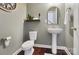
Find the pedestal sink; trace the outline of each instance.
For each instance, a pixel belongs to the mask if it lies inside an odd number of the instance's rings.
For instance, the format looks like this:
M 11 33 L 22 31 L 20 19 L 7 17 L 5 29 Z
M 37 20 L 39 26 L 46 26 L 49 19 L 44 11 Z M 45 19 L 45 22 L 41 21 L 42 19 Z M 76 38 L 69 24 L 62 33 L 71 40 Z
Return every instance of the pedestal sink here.
M 52 52 L 53 54 L 57 54 L 57 34 L 61 33 L 63 29 L 61 28 L 48 28 L 48 32 L 52 34 Z

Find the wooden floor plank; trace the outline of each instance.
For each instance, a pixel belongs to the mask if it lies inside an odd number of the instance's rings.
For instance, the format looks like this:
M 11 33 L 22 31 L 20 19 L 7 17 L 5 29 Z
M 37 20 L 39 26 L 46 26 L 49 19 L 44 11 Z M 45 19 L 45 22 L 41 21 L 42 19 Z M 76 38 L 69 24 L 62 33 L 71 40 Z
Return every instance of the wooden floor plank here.
M 33 55 L 44 55 L 44 53 L 47 53 L 52 54 L 52 53 L 51 49 L 47 48 L 35 47 L 34 46 L 34 51 Z M 55 55 L 67 55 L 67 53 L 63 50 L 57 49 L 57 54 Z M 17 54 L 19 55 L 24 55 L 24 51 L 23 50 L 19 53 Z

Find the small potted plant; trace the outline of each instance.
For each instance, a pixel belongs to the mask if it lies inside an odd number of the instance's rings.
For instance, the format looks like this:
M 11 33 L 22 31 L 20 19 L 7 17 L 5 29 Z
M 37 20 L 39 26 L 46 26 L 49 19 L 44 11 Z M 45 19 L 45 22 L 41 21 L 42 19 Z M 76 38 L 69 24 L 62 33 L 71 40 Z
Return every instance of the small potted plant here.
M 28 14 L 27 19 L 28 20 L 33 20 L 33 17 L 32 16 Z

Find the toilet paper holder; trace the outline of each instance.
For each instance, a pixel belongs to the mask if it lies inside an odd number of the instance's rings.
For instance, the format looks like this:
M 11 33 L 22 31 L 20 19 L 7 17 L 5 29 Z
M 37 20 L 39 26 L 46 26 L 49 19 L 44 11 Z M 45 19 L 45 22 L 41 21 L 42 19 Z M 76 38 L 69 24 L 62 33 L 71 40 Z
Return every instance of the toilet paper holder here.
M 1 46 L 2 44 L 3 48 L 6 48 L 5 44 L 5 40 L 8 40 L 3 38 L 1 40 Z

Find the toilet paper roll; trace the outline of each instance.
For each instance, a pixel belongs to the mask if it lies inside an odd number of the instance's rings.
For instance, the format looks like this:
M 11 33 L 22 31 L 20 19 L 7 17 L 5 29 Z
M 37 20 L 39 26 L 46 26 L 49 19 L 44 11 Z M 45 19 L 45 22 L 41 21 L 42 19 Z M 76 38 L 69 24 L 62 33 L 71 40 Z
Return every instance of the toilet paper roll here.
M 5 47 L 8 47 L 10 43 L 10 40 L 5 40 Z
M 11 38 L 11 36 L 7 37 L 6 36 L 6 40 L 10 40 Z
M 10 43 L 11 36 L 7 37 L 6 38 L 6 39 L 4 43 L 6 48 L 7 47 L 8 47 Z

